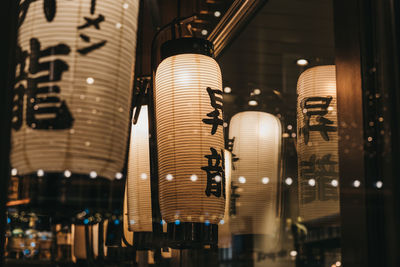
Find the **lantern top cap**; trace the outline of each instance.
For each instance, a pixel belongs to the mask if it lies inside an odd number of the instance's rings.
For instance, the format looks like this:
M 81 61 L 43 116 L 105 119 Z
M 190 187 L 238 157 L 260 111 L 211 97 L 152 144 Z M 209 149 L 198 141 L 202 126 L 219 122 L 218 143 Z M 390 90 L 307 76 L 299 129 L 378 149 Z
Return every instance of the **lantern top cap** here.
M 162 60 L 171 56 L 182 54 L 200 54 L 212 57 L 214 57 L 214 48 L 213 43 L 205 39 L 199 38 L 180 38 L 178 39 L 170 40 L 166 42 L 161 45 L 161 58 Z

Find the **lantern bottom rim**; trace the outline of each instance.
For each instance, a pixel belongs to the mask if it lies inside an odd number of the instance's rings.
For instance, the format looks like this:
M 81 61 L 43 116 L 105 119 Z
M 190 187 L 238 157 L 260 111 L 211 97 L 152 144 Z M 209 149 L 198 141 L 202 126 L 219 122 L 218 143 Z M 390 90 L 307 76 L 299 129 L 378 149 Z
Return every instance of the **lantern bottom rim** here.
M 172 248 L 178 249 L 193 248 L 216 247 L 218 244 L 218 224 L 210 224 L 191 222 L 183 222 L 179 224 L 173 223 L 167 223 L 168 239 L 168 245 Z

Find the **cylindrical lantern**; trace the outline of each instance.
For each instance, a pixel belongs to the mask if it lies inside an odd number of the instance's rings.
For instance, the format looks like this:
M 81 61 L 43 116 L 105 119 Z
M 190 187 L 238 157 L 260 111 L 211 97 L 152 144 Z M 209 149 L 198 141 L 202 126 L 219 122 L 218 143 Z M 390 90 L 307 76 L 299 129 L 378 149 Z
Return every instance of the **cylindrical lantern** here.
M 273 237 L 279 233 L 278 208 L 278 189 L 280 180 L 279 175 L 281 152 L 281 125 L 279 119 L 273 115 L 264 112 L 252 111 L 245 111 L 237 114 L 232 117 L 229 128 L 229 144 L 232 149 L 233 162 L 232 177 L 232 191 L 231 195 L 233 199 L 231 209 L 233 212 L 231 219 L 231 230 L 234 235 L 244 235 L 253 234 Z
M 17 58 L 16 63 L 16 82 L 14 88 L 12 127 L 12 142 L 11 162 L 21 175 L 37 172 L 39 177 L 48 172 L 64 172 L 68 178 L 73 173 L 90 174 L 90 178 L 103 177 L 113 180 L 123 168 L 128 134 L 131 92 L 131 76 L 134 65 L 139 0 L 94 1 L 90 0 L 58 1 L 22 1 L 19 9 Z
M 298 166 L 299 188 L 300 215 L 304 221 L 308 221 L 334 215 L 339 213 L 338 177 L 338 144 L 337 121 L 336 92 L 336 85 L 335 66 L 333 65 L 315 67 L 308 69 L 300 75 L 297 86 L 298 101 L 297 106 L 298 146 Z
M 193 38 L 183 38 L 166 42 L 161 49 L 163 61 L 158 66 L 155 79 L 155 90 L 154 95 L 156 122 L 158 154 L 160 206 L 163 219 L 172 226 L 187 223 L 200 223 L 213 228 L 224 216 L 225 196 L 224 161 L 223 113 L 221 72 L 217 63 L 212 57 L 212 44 L 205 40 Z
M 218 232 L 218 248 L 227 248 L 231 247 L 231 235 L 232 235 L 230 227 L 230 204 L 231 184 L 232 162 L 232 154 L 230 151 L 225 149 L 224 158 L 225 156 L 225 171 L 226 191 L 226 195 L 225 208 L 223 220 L 220 221 Z
M 129 230 L 135 232 L 152 232 L 152 213 L 151 196 L 150 173 L 149 142 L 149 137 L 148 114 L 147 106 L 142 106 L 138 120 L 136 125 L 132 125 L 128 164 L 127 187 L 127 201 Z

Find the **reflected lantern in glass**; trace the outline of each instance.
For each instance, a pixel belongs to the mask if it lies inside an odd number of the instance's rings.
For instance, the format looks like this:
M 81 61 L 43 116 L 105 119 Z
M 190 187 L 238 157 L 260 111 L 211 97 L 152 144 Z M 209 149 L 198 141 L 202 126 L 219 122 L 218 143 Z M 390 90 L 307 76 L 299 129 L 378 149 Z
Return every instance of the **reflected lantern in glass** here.
M 308 222 L 318 219 L 327 218 L 339 215 L 339 193 L 338 185 L 339 181 L 337 116 L 336 93 L 336 69 L 334 65 L 327 65 L 325 66 L 319 66 L 308 69 L 301 74 L 298 80 L 297 87 L 298 100 L 297 103 L 297 135 L 299 191 L 300 215 L 304 221 Z
M 270 240 L 274 240 L 279 231 L 279 201 L 279 194 L 281 151 L 281 146 L 282 132 L 280 120 L 273 115 L 265 112 L 253 111 L 245 111 L 237 114 L 232 117 L 229 128 L 229 145 L 232 151 L 233 162 L 232 171 L 232 189 L 231 196 L 235 198 L 232 202 L 233 217 L 230 220 L 231 230 L 234 235 L 259 235 Z M 275 244 L 269 243 L 263 249 L 271 248 Z

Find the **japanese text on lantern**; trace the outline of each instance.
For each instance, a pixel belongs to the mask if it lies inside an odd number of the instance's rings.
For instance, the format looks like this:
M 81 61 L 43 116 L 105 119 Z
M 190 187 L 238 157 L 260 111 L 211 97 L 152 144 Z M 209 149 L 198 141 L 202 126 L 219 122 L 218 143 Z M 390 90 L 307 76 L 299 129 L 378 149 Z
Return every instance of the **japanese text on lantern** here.
M 66 61 L 56 57 L 70 54 L 70 48 L 67 44 L 59 43 L 52 46 L 43 47 L 39 39 L 31 37 L 29 45 L 30 51 L 23 50 L 19 44 L 17 44 L 16 59 L 16 73 L 14 89 L 12 125 L 15 130 L 19 130 L 22 127 L 24 118 L 24 105 L 26 105 L 26 123 L 28 127 L 35 129 L 66 129 L 71 128 L 74 120 L 65 101 L 61 100 L 58 96 L 61 90 L 57 83 L 62 80 L 63 73 L 69 71 L 69 66 Z M 43 9 L 45 18 L 49 22 L 53 21 L 56 14 L 56 8 L 55 1 L 43 1 Z M 19 8 L 18 28 L 22 25 L 24 21 L 30 5 L 34 0 L 27 0 L 20 3 Z M 28 98 L 25 100 L 25 94 Z
M 307 145 L 309 141 L 309 136 L 311 131 L 315 131 L 319 132 L 322 137 L 325 141 L 330 141 L 328 132 L 337 132 L 337 127 L 333 126 L 334 122 L 324 117 L 328 113 L 328 109 L 330 104 L 332 100 L 332 96 L 327 97 L 311 97 L 305 98 L 301 101 L 300 106 L 303 113 L 303 122 L 304 124 L 302 128 L 300 128 L 300 135 L 303 135 L 304 139 L 304 143 Z
M 77 50 L 80 54 L 85 55 L 86 55 L 91 52 L 104 46 L 107 42 L 107 40 L 92 41 L 92 37 L 86 34 L 85 33 L 84 29 L 92 27 L 97 30 L 101 30 L 101 26 L 100 28 L 101 23 L 105 21 L 105 17 L 101 14 L 95 14 L 96 8 L 96 0 L 91 0 L 90 15 L 91 16 L 85 16 L 84 18 L 85 22 L 77 27 L 77 29 L 81 31 L 80 35 L 79 35 L 82 41 L 88 44 L 83 46 Z
M 312 154 L 308 160 L 302 161 L 300 163 L 301 171 L 301 175 L 304 179 L 302 181 L 304 188 L 308 188 L 306 183 L 311 179 L 315 179 L 315 186 L 320 190 L 312 190 L 310 187 L 308 194 L 304 194 L 303 203 L 308 203 L 317 200 L 325 201 L 328 200 L 337 200 L 338 198 L 337 192 L 336 188 L 332 186 L 332 180 L 337 179 L 338 173 L 336 170 L 338 163 L 339 162 L 331 160 L 332 154 L 325 154 L 321 157 L 317 157 L 316 154 Z
M 224 152 L 221 148 L 220 154 L 214 147 L 210 147 L 211 154 L 203 156 L 207 159 L 208 165 L 200 168 L 207 172 L 207 183 L 205 193 L 209 198 L 212 194 L 213 195 L 218 198 L 222 196 L 225 198 L 225 187 L 224 156 Z M 208 87 L 206 89 L 210 99 L 210 105 L 214 110 L 206 114 L 208 118 L 202 119 L 203 124 L 212 125 L 211 135 L 214 135 L 217 131 L 219 126 L 223 126 L 222 111 L 223 107 L 222 90 L 215 90 Z

